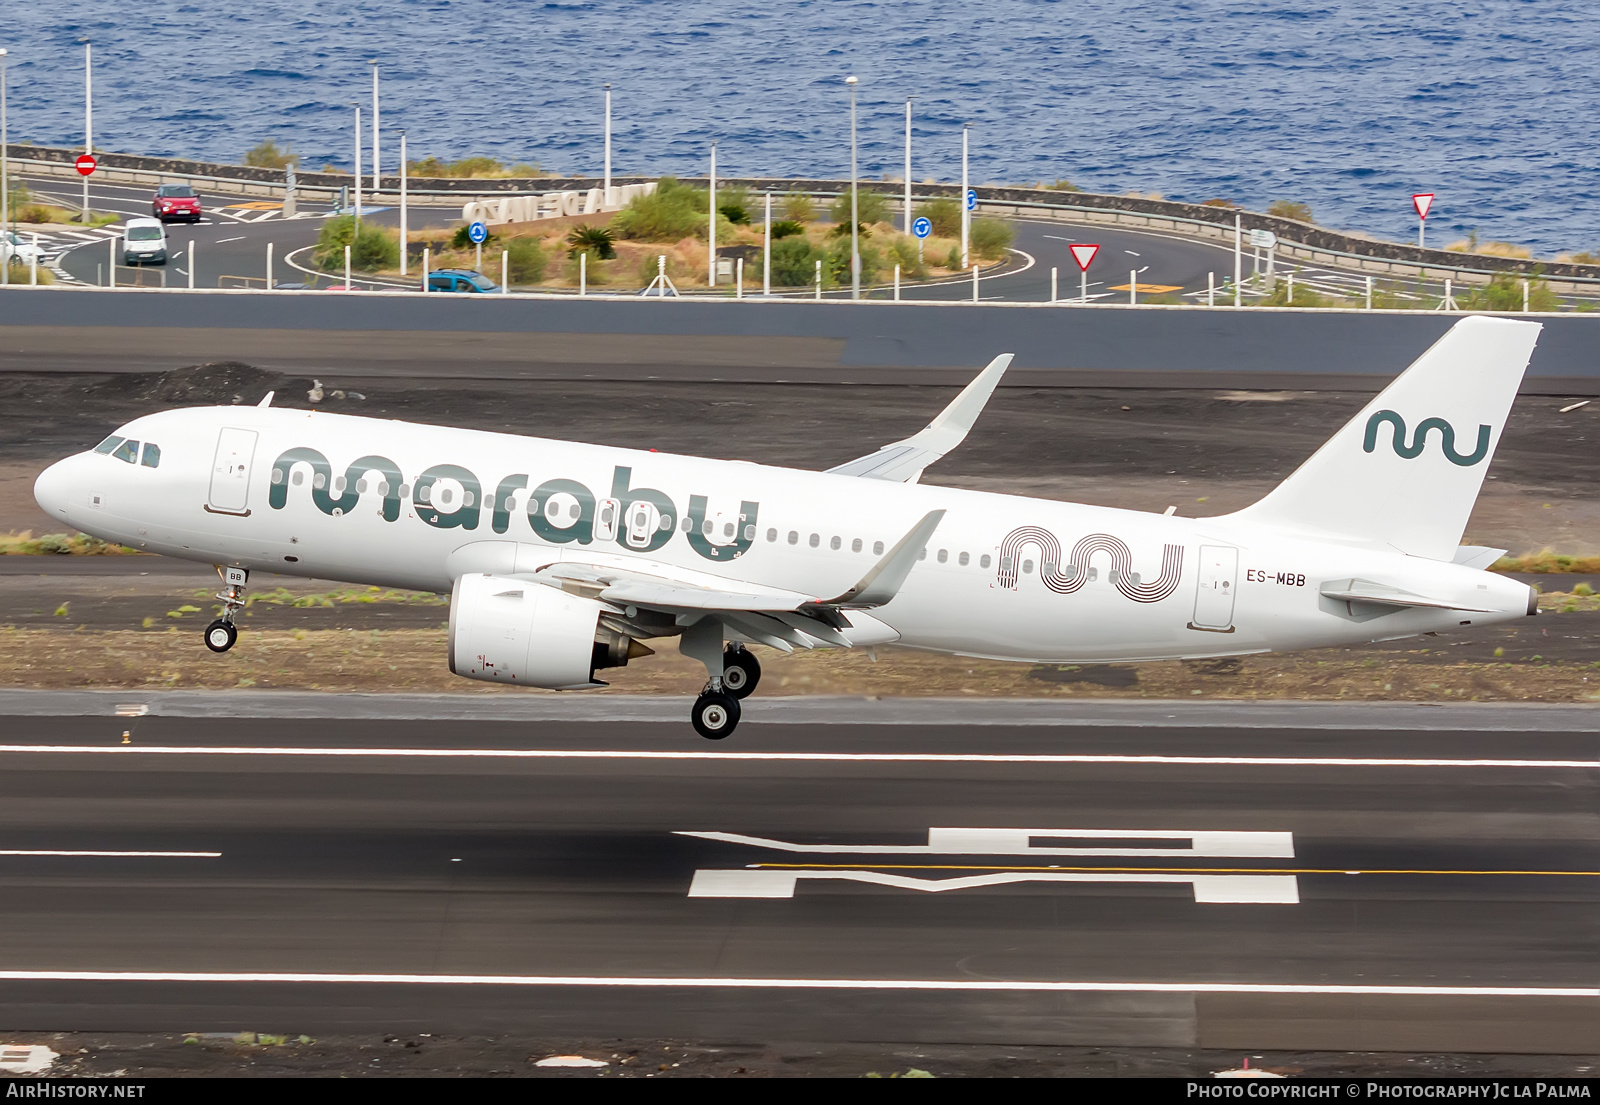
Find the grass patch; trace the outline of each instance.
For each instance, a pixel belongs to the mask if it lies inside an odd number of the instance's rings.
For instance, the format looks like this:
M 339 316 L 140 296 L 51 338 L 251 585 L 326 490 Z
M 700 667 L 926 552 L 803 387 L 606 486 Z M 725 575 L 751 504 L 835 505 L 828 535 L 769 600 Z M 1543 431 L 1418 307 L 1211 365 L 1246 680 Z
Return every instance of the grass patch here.
M 1551 550 L 1546 549 L 1537 553 L 1516 557 L 1503 557 L 1492 565 L 1490 571 L 1505 573 L 1554 574 L 1566 573 L 1587 574 L 1600 574 L 1600 556 L 1575 556 L 1556 554 Z
M 314 262 L 323 269 L 341 271 L 344 263 L 344 246 L 351 246 L 351 265 L 354 270 L 368 272 L 397 267 L 399 259 L 398 233 L 367 221 L 361 222 L 358 230 L 354 216 L 340 216 L 325 221 L 314 250 Z
M 143 555 L 136 550 L 125 546 L 108 543 L 85 534 L 49 534 L 35 537 L 30 530 L 18 533 L 0 534 L 0 555 Z

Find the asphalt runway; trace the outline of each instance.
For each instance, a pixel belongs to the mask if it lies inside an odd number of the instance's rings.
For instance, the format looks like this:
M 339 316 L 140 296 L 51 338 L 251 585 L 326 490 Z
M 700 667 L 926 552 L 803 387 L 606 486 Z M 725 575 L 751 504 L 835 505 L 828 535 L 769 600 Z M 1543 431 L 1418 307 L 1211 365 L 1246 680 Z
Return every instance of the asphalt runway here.
M 163 696 L 150 717 L 112 717 L 112 696 L 6 693 L 3 759 L 0 1023 L 51 1030 L 526 1032 L 739 1041 L 767 1039 L 1588 1053 L 1600 1037 L 1600 734 L 1585 708 L 1191 707 L 1187 704 L 760 703 L 726 747 L 696 740 L 661 701 L 596 704 L 528 698 L 488 706 L 476 721 L 464 696 L 400 701 L 311 695 Z

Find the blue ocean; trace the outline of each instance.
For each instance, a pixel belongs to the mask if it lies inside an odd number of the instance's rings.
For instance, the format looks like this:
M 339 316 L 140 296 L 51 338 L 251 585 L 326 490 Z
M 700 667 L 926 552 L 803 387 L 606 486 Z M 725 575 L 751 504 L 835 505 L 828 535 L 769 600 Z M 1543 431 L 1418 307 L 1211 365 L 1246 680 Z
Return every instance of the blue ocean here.
M 961 125 L 970 123 L 972 178 L 980 184 L 1068 180 L 1085 190 L 1233 201 L 1257 209 L 1278 198 L 1308 203 L 1319 224 L 1397 240 L 1416 240 L 1411 194 L 1437 193 L 1427 241 L 1438 246 L 1469 235 L 1527 245 L 1539 256 L 1600 247 L 1600 115 L 1596 103 L 1600 18 L 1580 0 L 1368 0 L 1361 2 L 1038 0 L 896 3 L 861 0 L 595 0 L 586 3 L 515 0 L 260 0 L 247 4 L 88 0 L 27 4 L 14 0 L 0 25 L 9 57 L 11 137 L 73 146 L 83 141 L 83 40 L 94 43 L 96 148 L 233 161 L 263 138 L 291 146 L 311 166 L 351 163 L 352 100 L 370 108 L 372 58 L 380 63 L 383 167 L 392 168 L 402 127 L 413 157 L 483 154 L 565 173 L 598 173 L 602 162 L 602 84 L 613 84 L 616 172 L 704 174 L 713 140 L 724 175 L 843 176 L 849 169 L 847 74 L 858 75 L 862 175 L 901 174 L 905 101 L 912 98 L 914 179 L 959 180 Z

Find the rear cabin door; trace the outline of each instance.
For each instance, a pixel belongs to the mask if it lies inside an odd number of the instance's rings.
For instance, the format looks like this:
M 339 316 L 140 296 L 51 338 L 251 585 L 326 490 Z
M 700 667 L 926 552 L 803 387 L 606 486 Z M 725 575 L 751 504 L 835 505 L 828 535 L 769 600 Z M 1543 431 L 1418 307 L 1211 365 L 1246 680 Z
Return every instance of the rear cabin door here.
M 209 506 L 215 511 L 231 513 L 246 513 L 248 490 L 252 461 L 258 438 L 257 432 L 238 428 L 224 428 L 220 431 L 209 488 Z
M 1199 564 L 1197 597 L 1191 628 L 1231 633 L 1237 585 L 1238 549 L 1230 546 L 1201 546 L 1199 550 Z

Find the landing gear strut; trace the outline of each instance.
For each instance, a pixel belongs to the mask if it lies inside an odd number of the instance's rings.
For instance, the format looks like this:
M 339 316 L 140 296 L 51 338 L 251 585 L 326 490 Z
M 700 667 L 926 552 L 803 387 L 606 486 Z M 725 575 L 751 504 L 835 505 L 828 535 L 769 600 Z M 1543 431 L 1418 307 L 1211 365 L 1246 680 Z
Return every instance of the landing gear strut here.
M 722 679 L 724 690 L 737 699 L 743 699 L 753 693 L 759 683 L 761 675 L 760 665 L 756 658 L 740 644 L 729 644 L 723 653 L 724 667 Z
M 221 653 L 229 651 L 237 641 L 238 632 L 235 623 L 236 612 L 244 607 L 243 592 L 248 579 L 248 570 L 236 567 L 218 568 L 227 589 L 214 597 L 223 600 L 224 608 L 222 616 L 208 625 L 204 633 L 205 644 L 212 652 Z

